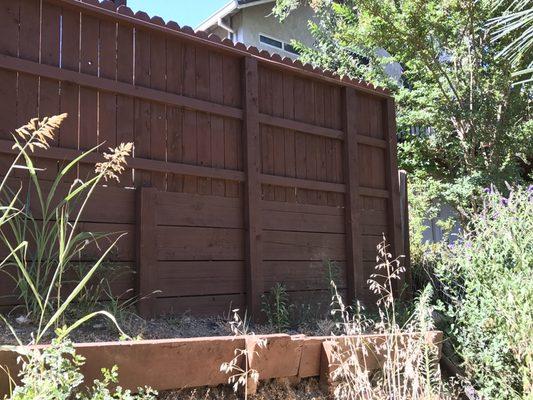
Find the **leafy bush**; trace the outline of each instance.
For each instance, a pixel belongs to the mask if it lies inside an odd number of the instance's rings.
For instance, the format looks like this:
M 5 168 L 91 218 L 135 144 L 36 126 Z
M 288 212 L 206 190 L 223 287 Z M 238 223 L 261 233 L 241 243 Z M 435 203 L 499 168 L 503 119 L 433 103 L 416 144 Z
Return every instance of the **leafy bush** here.
M 116 366 L 109 370 L 102 368 L 103 380 L 94 380 L 92 388 L 84 389 L 82 385 L 84 378 L 80 371 L 80 367 L 84 364 L 84 358 L 76 353 L 71 343 L 67 341 L 61 341 L 55 340 L 52 345 L 41 350 L 29 350 L 25 356 L 21 357 L 22 363 L 22 368 L 19 374 L 22 384 L 15 387 L 9 399 L 14 400 L 67 400 L 71 399 L 88 400 L 155 400 L 157 393 L 148 388 L 140 389 L 138 394 L 134 394 L 130 391 L 118 386 L 113 391 L 108 387 L 116 384 L 118 380 L 118 370 Z
M 483 209 L 472 217 L 469 226 L 456 243 L 443 250 L 435 269 L 446 305 L 444 309 L 453 322 L 450 329 L 456 350 L 462 359 L 464 368 L 468 376 L 484 395 L 491 399 L 530 399 L 533 395 L 533 344 L 531 337 L 533 330 L 533 186 L 527 188 L 509 188 L 510 193 L 506 198 L 497 191 L 486 189 Z

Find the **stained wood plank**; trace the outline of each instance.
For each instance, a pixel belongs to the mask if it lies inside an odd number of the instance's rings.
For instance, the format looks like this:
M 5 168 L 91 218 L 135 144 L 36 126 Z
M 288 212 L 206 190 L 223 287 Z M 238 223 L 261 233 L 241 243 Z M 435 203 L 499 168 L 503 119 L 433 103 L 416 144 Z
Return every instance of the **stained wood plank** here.
M 153 241 L 157 234 L 156 217 L 156 207 L 157 189 L 142 187 L 137 190 L 138 199 L 137 204 L 137 231 L 136 256 L 138 277 L 137 286 L 137 293 L 140 297 L 138 304 L 138 310 L 140 314 L 146 318 L 157 314 L 155 298 L 159 281 L 157 263 L 157 242 Z
M 244 217 L 246 233 L 245 238 L 246 281 L 247 309 L 256 320 L 260 314 L 261 295 L 264 291 L 262 276 L 262 228 L 259 207 L 261 188 L 259 177 L 260 171 L 260 136 L 258 116 L 258 89 L 259 85 L 257 61 L 248 57 L 243 62 L 245 75 L 244 79 L 243 98 L 245 113 L 244 136 L 245 170 L 247 178 L 245 185 Z
M 122 24 L 118 24 L 117 29 L 117 81 L 129 84 L 133 83 L 133 68 L 134 64 L 133 55 L 133 31 L 131 27 Z M 116 101 L 116 139 L 117 143 L 134 143 L 134 98 L 121 94 L 117 94 Z M 123 186 L 130 187 L 134 187 L 133 176 L 133 171 L 128 171 L 121 179 Z
M 346 276 L 347 274 L 348 300 L 356 299 L 362 289 L 365 278 L 362 264 L 363 258 L 360 244 L 361 240 L 361 226 L 360 211 L 358 207 L 359 191 L 360 179 L 358 173 L 358 145 L 356 140 L 357 128 L 355 116 L 358 114 L 360 104 L 354 90 L 344 88 L 343 91 L 344 122 L 343 120 L 345 134 L 344 149 L 343 157 L 345 162 L 344 169 L 346 178 L 346 200 L 345 204 L 346 234 L 347 265 Z
M 155 160 L 166 161 L 167 157 L 167 106 L 155 103 L 150 103 L 150 158 Z M 150 88 L 162 91 L 166 90 L 166 82 L 167 78 L 166 73 L 166 55 L 167 57 L 166 38 L 163 36 L 151 34 L 150 39 Z M 160 190 L 166 190 L 167 184 L 167 175 L 162 173 L 152 173 L 151 180 L 152 186 Z
M 2 120 L 3 128 L 0 132 L 1 139 L 11 139 L 11 132 L 17 128 L 17 114 L 16 110 L 17 100 L 17 76 L 16 72 L 8 70 L 0 69 L 0 80 L 2 83 L 0 86 L 0 99 L 2 106 L 0 113 Z M 19 3 L 16 1 L 5 1 L 0 4 L 0 15 L 2 23 L 0 25 L 0 53 L 13 57 L 17 56 L 18 50 L 19 16 Z M 0 159 L 3 170 L 7 170 L 11 162 L 11 157 L 1 157 Z
M 60 21 L 61 11 L 60 7 L 43 2 L 41 12 L 41 48 L 40 63 L 59 67 L 60 57 Z M 59 82 L 55 80 L 40 78 L 39 97 L 39 118 L 47 116 L 56 115 L 60 113 L 60 87 Z M 53 161 L 39 160 L 39 167 L 46 169 L 40 173 L 47 180 L 53 180 L 58 171 L 58 165 L 57 161 Z M 59 142 L 57 132 L 55 138 L 50 142 L 52 146 L 57 146 Z
M 183 193 L 160 193 L 157 199 L 157 221 L 158 225 L 177 226 L 214 227 L 231 228 L 243 228 L 242 200 L 238 199 L 218 197 L 214 196 L 205 196 Z
M 243 231 L 239 229 L 187 227 L 158 226 L 155 237 L 157 245 L 157 259 L 163 261 L 196 260 L 200 261 L 219 260 L 244 260 Z
M 78 149 L 79 141 L 79 87 L 76 83 L 61 81 L 61 102 L 60 107 L 62 113 L 66 113 L 69 115 L 60 128 L 59 135 L 59 146 L 63 148 L 74 149 Z M 62 49 L 61 64 L 62 69 L 79 72 L 80 27 L 80 13 L 63 8 L 62 11 L 61 47 Z M 72 181 L 76 176 L 76 171 L 68 177 Z
M 345 239 L 343 234 L 333 234 L 319 233 L 299 232 L 265 231 L 263 234 L 264 260 L 313 260 L 317 261 L 332 260 L 344 261 L 346 256 L 345 247 Z
M 262 201 L 262 219 L 264 222 L 264 229 L 275 230 L 313 232 L 336 233 L 344 233 L 345 231 L 343 210 L 330 207 L 315 206 L 307 205 L 293 205 L 289 203 L 272 202 Z
M 397 164 L 397 136 L 396 119 L 395 104 L 393 99 L 383 101 L 384 112 L 382 114 L 383 123 L 386 127 L 386 136 L 388 144 L 387 150 L 386 177 L 387 187 L 390 193 L 390 197 L 387 206 L 389 221 L 389 239 L 394 257 L 399 257 L 402 253 L 404 247 L 401 226 L 400 212 L 399 183 L 397 173 L 398 169 Z M 408 270 L 404 273 L 404 278 L 409 284 L 411 281 L 410 275 L 412 271 Z M 406 297 L 410 297 L 410 290 Z
M 98 104 L 97 91 L 91 88 L 84 87 L 80 87 L 80 101 L 79 116 L 80 120 L 79 143 L 79 149 L 83 150 L 87 150 L 98 144 L 97 132 L 98 112 Z M 99 22 L 96 18 L 82 14 L 81 27 L 80 72 L 95 76 L 98 74 L 99 44 Z M 79 172 L 81 179 L 85 179 L 91 175 L 92 169 L 81 166 Z
M 198 316 L 210 316 L 217 315 L 222 316 L 227 315 L 231 310 L 236 309 L 245 310 L 245 296 L 242 294 L 232 294 L 230 295 L 191 296 L 178 297 L 160 298 L 156 300 L 156 310 L 158 315 L 173 314 L 190 314 Z
M 326 263 L 322 261 L 265 261 L 265 286 L 266 290 L 273 287 L 278 283 L 283 284 L 287 291 L 330 289 L 330 277 Z M 346 289 L 345 262 L 335 262 L 336 284 L 339 289 Z
M 213 295 L 235 293 L 243 293 L 245 290 L 245 270 L 243 261 L 220 261 L 182 261 L 158 262 L 157 266 L 158 270 L 159 284 L 157 288 L 162 293 L 158 293 L 158 297 L 184 296 Z
M 183 112 L 182 108 L 173 106 L 167 106 L 167 157 L 168 161 L 179 162 L 183 161 Z M 166 75 L 167 73 L 166 91 L 175 94 L 182 94 L 183 90 L 183 66 L 184 62 L 183 55 L 183 44 L 174 40 L 167 40 Z M 183 176 L 170 173 L 167 177 L 167 190 L 177 192 L 183 192 Z
M 102 144 L 102 148 L 98 151 L 103 151 L 109 148 L 115 148 L 117 145 L 117 95 L 112 93 L 104 92 L 98 92 L 98 144 Z M 99 73 L 101 77 L 114 80 L 117 78 L 117 24 L 112 21 L 99 20 Z
M 136 156 L 151 159 L 151 139 L 152 135 L 151 128 L 151 106 L 150 102 L 140 99 L 134 99 L 134 143 Z M 141 30 L 135 30 L 135 50 L 134 54 L 135 58 L 135 66 L 134 70 L 135 74 L 134 81 L 135 85 L 146 87 L 150 87 L 151 42 L 149 31 Z M 135 186 L 151 186 L 151 174 L 146 172 L 139 172 L 134 175 Z

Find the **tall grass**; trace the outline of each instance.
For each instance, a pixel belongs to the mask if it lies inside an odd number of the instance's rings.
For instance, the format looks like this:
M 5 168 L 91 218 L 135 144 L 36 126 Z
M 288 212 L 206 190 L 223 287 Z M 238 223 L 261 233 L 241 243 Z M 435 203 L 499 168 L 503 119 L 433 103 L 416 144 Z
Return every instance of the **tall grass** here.
M 8 271 L 15 280 L 27 311 L 36 324 L 33 343 L 39 343 L 45 334 L 60 325 L 67 310 L 87 285 L 106 257 L 112 250 L 123 235 L 116 237 L 108 247 L 104 249 L 69 293 L 64 293 L 64 276 L 75 257 L 101 236 L 89 232 L 80 232 L 79 225 L 81 216 L 97 186 L 102 180 L 115 179 L 124 170 L 125 158 L 132 151 L 132 143 L 124 144 L 104 155 L 105 161 L 96 165 L 95 174 L 84 180 L 76 179 L 62 197 L 59 189 L 65 177 L 77 169 L 80 162 L 98 148 L 96 147 L 84 152 L 61 169 L 49 188 L 43 190 L 38 174 L 39 170 L 33 162 L 32 154 L 36 148 L 47 150 L 56 130 L 67 116 L 64 114 L 48 118 L 32 120 L 13 134 L 14 146 L 17 154 L 0 185 L 0 193 L 8 205 L 1 205 L 0 236 L 9 253 L 0 265 L 4 271 L 9 267 Z M 37 213 L 28 200 L 22 201 L 23 183 L 15 190 L 8 190 L 9 177 L 16 168 L 27 171 L 29 184 L 28 193 L 34 191 L 38 200 Z M 95 311 L 84 316 L 69 326 L 59 331 L 62 338 L 85 322 L 99 315 L 104 315 L 116 323 L 115 318 L 108 311 Z M 5 316 L 0 315 L 6 324 Z
M 376 271 L 368 282 L 372 291 L 377 297 L 378 320 L 372 320 L 365 317 L 365 313 L 359 304 L 353 307 L 345 306 L 332 281 L 335 294 L 332 304 L 336 308 L 331 311 L 337 319 L 337 340 L 333 345 L 331 378 L 334 383 L 334 397 L 339 400 L 366 399 L 422 400 L 455 398 L 443 382 L 438 362 L 439 348 L 434 342 L 431 300 L 432 291 L 428 286 L 419 296 L 414 310 L 406 322 L 400 325 L 400 319 L 397 313 L 396 284 L 404 270 L 398 259 L 393 259 L 384 238 L 378 247 L 378 253 Z M 381 336 L 365 336 L 369 331 Z

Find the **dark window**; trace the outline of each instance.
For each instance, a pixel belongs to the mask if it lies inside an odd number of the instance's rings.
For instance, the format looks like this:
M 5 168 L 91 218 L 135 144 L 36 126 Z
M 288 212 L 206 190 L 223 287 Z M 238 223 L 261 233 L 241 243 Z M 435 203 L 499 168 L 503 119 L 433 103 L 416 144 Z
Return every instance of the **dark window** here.
M 300 53 L 295 47 L 288 43 L 284 43 L 284 50 L 291 53 L 299 55 Z
M 261 42 L 269 45 L 275 47 L 282 49 L 283 47 L 282 42 L 269 37 L 263 35 L 259 35 L 260 41 Z

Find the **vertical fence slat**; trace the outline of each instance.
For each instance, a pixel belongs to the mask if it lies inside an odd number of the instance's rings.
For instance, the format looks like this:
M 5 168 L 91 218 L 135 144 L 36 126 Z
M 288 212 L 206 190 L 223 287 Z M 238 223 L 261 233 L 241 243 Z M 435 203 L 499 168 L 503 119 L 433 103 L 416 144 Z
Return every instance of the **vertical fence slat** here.
M 260 309 L 260 300 L 263 290 L 261 243 L 261 226 L 259 204 L 261 197 L 261 185 L 259 180 L 260 168 L 260 156 L 258 110 L 258 73 L 257 60 L 247 57 L 244 60 L 244 108 L 245 112 L 243 133 L 245 161 L 244 163 L 246 176 L 244 210 L 246 235 L 245 242 L 245 255 L 247 270 L 247 303 L 248 311 L 255 319 L 259 319 Z
M 133 29 L 129 26 L 118 24 L 117 33 L 117 81 L 128 83 L 133 83 Z M 134 128 L 134 101 L 132 97 L 121 95 L 117 95 L 116 104 L 116 137 L 117 143 L 125 142 L 134 142 L 134 138 L 133 134 Z M 125 175 L 120 179 L 124 186 L 134 187 L 133 177 L 134 173 L 129 172 L 128 176 Z
M 400 212 L 402 232 L 403 244 L 404 263 L 406 270 L 406 282 L 408 286 L 407 294 L 408 298 L 412 296 L 412 282 L 410 258 L 409 222 L 408 197 L 408 185 L 407 172 L 401 169 L 398 173 L 400 192 Z
M 150 129 L 151 133 L 150 144 L 150 149 L 151 159 L 166 161 L 167 131 L 167 125 L 166 118 L 167 106 L 160 104 L 152 103 L 150 115 Z M 151 88 L 163 91 L 166 89 L 166 56 L 167 58 L 166 37 L 152 34 L 150 38 L 150 82 Z M 166 175 L 162 173 L 152 173 L 152 185 L 161 190 L 165 190 L 166 186 Z
M 87 150 L 97 145 L 97 119 L 98 111 L 97 106 L 98 102 L 96 90 L 85 87 L 80 87 L 80 100 L 79 115 L 80 121 L 79 148 L 83 150 Z M 81 23 L 80 72 L 96 76 L 98 73 L 98 53 L 99 21 L 95 18 L 82 13 Z M 91 173 L 91 168 L 87 166 L 79 166 L 81 180 L 84 179 Z
M 60 108 L 62 113 L 68 113 L 68 118 L 63 122 L 59 132 L 59 143 L 60 147 L 74 149 L 78 149 L 79 133 L 79 124 L 78 117 L 79 103 L 79 86 L 73 83 L 62 81 L 61 86 Z M 61 67 L 73 71 L 79 71 L 80 35 L 80 13 L 63 7 L 62 12 L 62 20 L 61 59 Z M 75 173 L 68 175 L 68 180 L 75 179 Z
M 359 200 L 358 188 L 359 188 L 358 164 L 357 160 L 358 154 L 357 133 L 355 120 L 358 109 L 358 99 L 354 89 L 350 88 L 344 88 L 342 93 L 343 101 L 343 128 L 345 135 L 343 157 L 347 191 L 345 205 L 346 235 L 346 247 L 347 255 L 346 270 L 348 294 L 348 301 L 349 303 L 360 295 L 362 291 L 364 279 L 364 274 L 362 250 L 362 240 L 360 223 Z
M 137 157 L 150 158 L 151 122 L 151 109 L 150 102 L 135 97 L 134 102 L 134 132 L 135 154 Z M 150 87 L 150 32 L 136 28 L 135 33 L 135 61 L 135 77 L 134 81 L 135 85 L 145 87 Z M 151 183 L 151 173 L 141 171 L 135 174 L 135 186 L 149 186 Z
M 0 129 L 0 139 L 12 140 L 11 133 L 17 127 L 16 113 L 17 95 L 17 72 L 0 69 L 0 102 L 1 106 L 0 111 L 0 116 L 2 123 L 2 129 Z M 16 57 L 18 44 L 19 6 L 18 1 L 4 1 L 0 3 L 0 53 L 10 56 Z M 7 155 L 0 155 L 0 167 L 2 171 L 7 171 L 12 161 L 12 157 Z
M 158 283 L 156 236 L 156 212 L 157 190 L 151 187 L 141 187 L 137 189 L 136 219 L 137 217 L 137 253 L 136 255 L 138 279 L 137 284 L 137 295 L 139 296 L 138 309 L 141 316 L 146 317 L 150 317 L 156 315 L 156 293 L 154 293 Z
M 179 107 L 173 107 L 167 106 L 167 159 L 171 162 L 181 162 L 183 158 L 183 109 Z M 181 94 L 183 89 L 183 46 L 180 42 L 168 39 L 167 42 L 166 73 L 167 77 L 166 84 L 166 91 L 172 93 Z M 167 177 L 167 191 L 183 192 L 183 175 L 169 174 Z
M 98 144 L 104 143 L 102 151 L 110 147 L 115 147 L 117 144 L 117 96 L 112 93 L 100 92 L 98 100 L 99 109 L 98 112 Z M 101 20 L 99 30 L 100 43 L 99 58 L 100 76 L 109 79 L 115 80 L 117 76 L 117 65 L 116 58 L 117 44 L 116 23 L 112 21 Z

